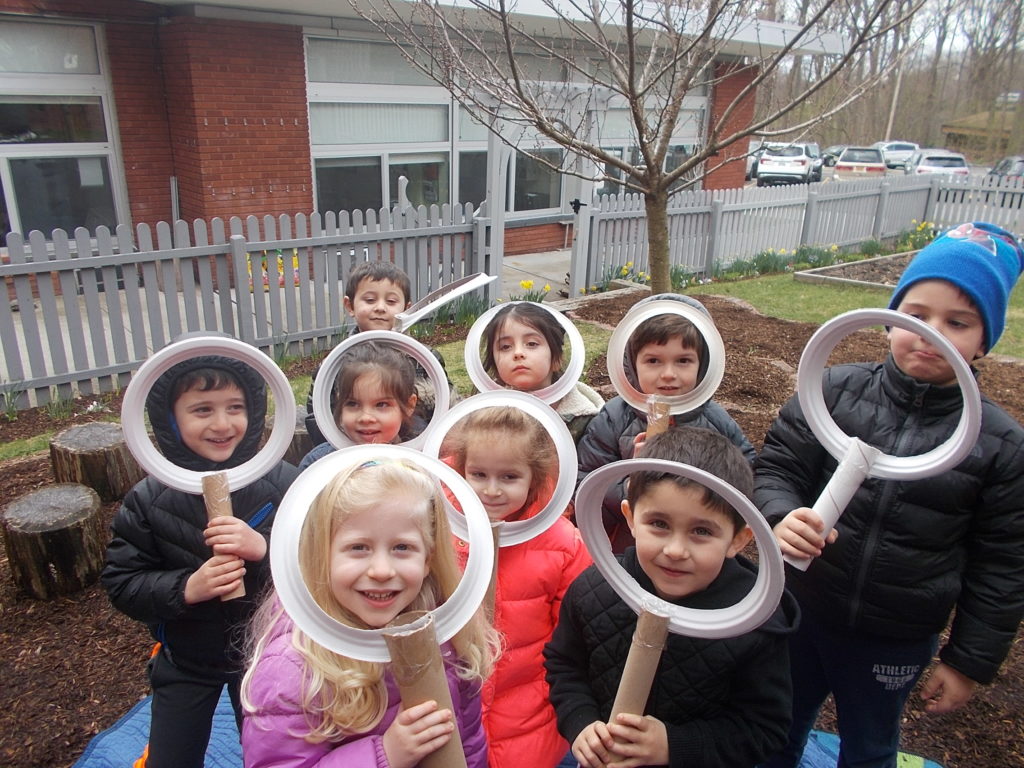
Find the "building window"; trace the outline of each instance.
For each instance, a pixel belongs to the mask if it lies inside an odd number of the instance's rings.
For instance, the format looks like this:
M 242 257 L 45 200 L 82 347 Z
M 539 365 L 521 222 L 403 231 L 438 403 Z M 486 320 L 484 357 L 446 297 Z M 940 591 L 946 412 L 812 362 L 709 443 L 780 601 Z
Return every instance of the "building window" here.
M 563 154 L 562 149 L 540 149 L 531 152 L 532 156 L 521 153 L 515 153 L 514 192 L 511 197 L 514 211 L 532 211 L 544 209 L 556 209 L 561 207 L 561 175 L 535 158 L 540 158 L 555 166 L 560 165 Z
M 391 155 L 389 161 L 389 194 L 392 208 L 398 204 L 398 181 L 400 176 L 404 176 L 409 181 L 406 192 L 409 201 L 413 206 L 443 204 L 449 202 L 449 169 L 448 158 L 445 153 L 429 153 L 414 155 Z
M 315 161 L 317 199 L 317 209 L 322 212 L 333 211 L 378 210 L 383 204 L 381 166 L 381 159 L 377 157 L 319 159 Z
M 100 224 L 115 229 L 117 222 L 108 166 L 106 157 L 50 157 L 46 158 L 19 158 L 9 160 L 13 189 L 20 213 L 22 231 L 27 232 L 37 229 L 48 233 L 56 227 L 71 232 L 77 227 L 83 226 L 93 232 Z
M 459 154 L 458 203 L 471 203 L 476 207 L 486 200 L 487 166 L 487 151 L 463 152 Z

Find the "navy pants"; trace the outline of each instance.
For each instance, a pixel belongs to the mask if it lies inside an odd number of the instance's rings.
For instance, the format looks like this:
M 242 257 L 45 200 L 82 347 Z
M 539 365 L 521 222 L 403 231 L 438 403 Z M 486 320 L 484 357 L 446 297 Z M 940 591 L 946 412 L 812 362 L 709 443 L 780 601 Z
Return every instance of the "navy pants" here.
M 810 731 L 829 692 L 835 700 L 840 741 L 838 768 L 896 768 L 901 713 L 911 690 L 932 659 L 937 645 L 937 636 L 907 641 L 831 629 L 818 622 L 804 610 L 798 631 L 790 637 L 791 672 L 793 684 L 793 723 L 787 744 L 782 751 L 764 763 L 761 768 L 795 768 L 799 763 Z
M 181 669 L 170 660 L 163 648 L 150 661 L 149 672 L 152 691 L 152 703 L 149 746 L 146 768 L 203 768 L 212 728 L 212 721 L 223 687 L 227 682 L 237 724 L 241 727 L 241 709 L 239 696 L 240 678 L 227 680 L 194 674 Z

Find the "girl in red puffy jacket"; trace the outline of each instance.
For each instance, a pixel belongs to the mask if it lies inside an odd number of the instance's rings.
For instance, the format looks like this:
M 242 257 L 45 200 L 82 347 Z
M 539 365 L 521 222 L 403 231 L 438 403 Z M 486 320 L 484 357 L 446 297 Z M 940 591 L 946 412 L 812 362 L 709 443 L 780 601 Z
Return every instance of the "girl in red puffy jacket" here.
M 552 636 L 566 588 L 592 561 L 576 528 L 563 516 L 548 529 L 526 542 L 501 548 L 498 554 L 494 622 L 502 636 L 503 652 L 482 692 L 483 722 L 489 743 L 489 768 L 511 768 L 525 765 L 543 767 L 555 766 L 568 750 L 568 744 L 559 734 L 544 675 L 542 649 Z M 535 516 L 546 506 L 554 488 L 558 465 L 554 443 L 542 425 L 532 417 L 513 407 L 482 408 L 464 419 L 453 437 L 453 453 L 445 460 L 464 476 L 479 496 L 492 522 L 522 520 Z M 455 542 L 462 566 L 468 557 L 466 542 Z

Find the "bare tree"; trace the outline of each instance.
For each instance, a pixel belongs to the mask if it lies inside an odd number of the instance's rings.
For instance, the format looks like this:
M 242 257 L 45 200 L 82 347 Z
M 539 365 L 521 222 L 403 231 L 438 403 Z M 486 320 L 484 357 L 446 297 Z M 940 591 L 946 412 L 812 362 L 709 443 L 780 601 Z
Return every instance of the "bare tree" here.
M 474 119 L 498 133 L 505 142 L 558 172 L 619 183 L 645 197 L 650 268 L 653 291 L 670 289 L 667 208 L 671 192 L 747 153 L 745 148 L 726 152 L 727 147 L 751 136 L 795 136 L 839 110 L 870 88 L 872 77 L 861 78 L 856 87 L 831 88 L 838 75 L 853 66 L 880 41 L 909 19 L 924 0 L 811 0 L 799 6 L 796 23 L 785 26 L 757 20 L 767 6 L 782 8 L 783 0 L 765 6 L 749 0 L 534 0 L 534 16 L 507 0 L 464 0 L 461 8 L 424 0 L 411 3 L 382 0 L 371 10 L 356 0 L 350 0 L 356 12 L 400 48 L 412 65 L 449 90 Z M 724 107 L 703 118 L 694 152 L 667 168 L 673 136 L 684 121 L 695 119 L 685 97 L 708 94 L 723 83 L 744 81 Z M 602 145 L 600 115 L 610 106 L 628 113 L 633 152 L 622 155 Z M 749 116 L 757 89 L 778 75 L 795 87 L 787 99 L 751 120 Z M 557 164 L 537 151 L 538 139 L 564 147 L 572 159 Z M 885 48 L 872 66 L 875 78 L 886 71 L 892 49 Z M 815 100 L 815 114 L 798 113 L 798 106 Z M 846 29 L 845 41 L 827 30 Z M 855 24 L 835 22 L 854 18 Z

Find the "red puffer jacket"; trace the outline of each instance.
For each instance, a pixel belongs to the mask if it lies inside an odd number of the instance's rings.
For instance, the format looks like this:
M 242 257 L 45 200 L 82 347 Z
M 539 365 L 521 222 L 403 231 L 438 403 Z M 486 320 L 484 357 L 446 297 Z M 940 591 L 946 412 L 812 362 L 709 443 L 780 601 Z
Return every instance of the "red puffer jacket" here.
M 485 683 L 481 696 L 484 728 L 488 737 L 488 768 L 519 768 L 523 766 L 555 766 L 570 748 L 558 732 L 554 710 L 550 702 L 543 664 L 542 650 L 551 637 L 558 619 L 562 599 L 569 584 L 592 563 L 578 530 L 563 516 L 548 530 L 531 540 L 499 550 L 494 624 L 503 637 L 503 651 L 494 671 Z M 462 568 L 468 557 L 468 545 L 456 539 L 456 549 Z M 541 511 L 544 503 L 538 502 L 530 506 L 518 519 L 527 519 Z M 550 494 L 540 493 L 540 499 L 550 498 Z

